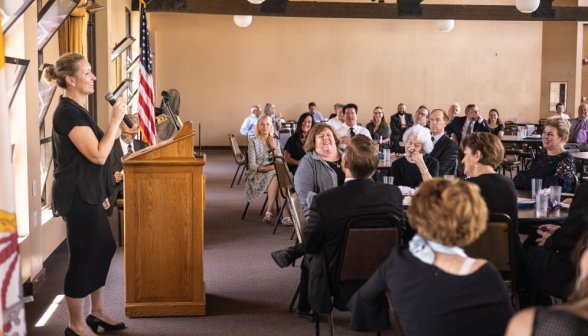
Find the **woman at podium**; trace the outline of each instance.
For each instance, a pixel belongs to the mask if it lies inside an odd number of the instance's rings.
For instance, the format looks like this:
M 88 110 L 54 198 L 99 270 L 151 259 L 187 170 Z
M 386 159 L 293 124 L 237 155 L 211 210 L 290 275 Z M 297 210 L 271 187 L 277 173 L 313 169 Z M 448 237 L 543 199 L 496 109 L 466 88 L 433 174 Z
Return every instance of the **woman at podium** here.
M 53 116 L 53 140 L 54 180 L 52 189 L 53 209 L 54 216 L 62 216 L 66 224 L 69 253 L 69 262 L 64 284 L 64 292 L 70 317 L 69 327 L 65 331 L 65 335 L 95 335 L 99 325 L 107 330 L 124 328 L 124 323 L 115 323 L 107 314 L 104 302 L 104 287 L 112 258 L 116 250 L 116 245 L 110 228 L 105 209 L 109 208 L 108 197 L 112 192 L 108 157 L 117 134 L 118 126 L 125 115 L 126 107 L 118 101 L 114 106 L 110 123 L 105 134 L 90 117 L 84 103 L 86 97 L 94 92 L 94 82 L 96 78 L 92 72 L 91 66 L 81 54 L 68 53 L 57 59 L 55 67 L 46 69 L 45 78 L 51 82 L 56 81 L 58 86 L 65 89 Z M 90 315 L 84 319 L 84 298 L 90 296 L 91 306 Z

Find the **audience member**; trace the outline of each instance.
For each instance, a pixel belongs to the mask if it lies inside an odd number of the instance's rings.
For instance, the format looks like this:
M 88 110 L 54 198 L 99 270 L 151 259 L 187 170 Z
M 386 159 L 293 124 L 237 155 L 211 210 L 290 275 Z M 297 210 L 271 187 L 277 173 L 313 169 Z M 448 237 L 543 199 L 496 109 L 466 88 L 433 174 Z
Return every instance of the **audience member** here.
M 537 235 L 533 234 L 528 237 L 524 244 L 527 255 L 525 269 L 528 278 L 536 288 L 558 298 L 566 298 L 572 290 L 576 273 L 576 267 L 572 260 L 571 254 L 583 232 L 588 231 L 588 224 L 585 219 L 588 212 L 588 183 L 583 183 L 577 187 L 569 209 L 569 215 L 561 225 L 544 224 L 538 227 Z
M 414 125 L 420 125 L 426 127 L 429 119 L 429 111 L 426 107 L 421 105 L 416 111 L 414 121 Z M 399 131 L 399 140 L 395 146 L 395 153 L 405 153 L 405 143 L 402 141 L 404 133 L 408 128 L 406 128 Z
M 551 309 L 539 308 L 530 308 L 516 314 L 511 320 L 509 324 L 505 336 L 512 336 L 526 335 L 539 336 L 581 336 L 588 335 L 588 230 L 581 235 L 578 246 L 575 250 L 574 257 L 578 270 L 578 274 L 575 282 L 574 291 L 566 304 Z M 574 271 L 576 267 L 572 264 L 572 268 Z
M 395 146 L 398 142 L 402 140 L 402 135 L 399 133 L 402 131 L 413 126 L 414 124 L 413 115 L 406 113 L 406 104 L 400 103 L 397 107 L 397 114 L 392 115 L 390 120 L 391 140 L 391 146 Z
M 312 127 L 303 148 L 307 153 L 300 161 L 294 180 L 295 189 L 306 217 L 309 215 L 309 208 L 313 198 L 316 194 L 341 185 L 344 183 L 345 175 L 341 167 L 341 160 L 343 153 L 339 148 L 340 144 L 340 140 L 337 134 L 330 125 L 320 123 Z
M 557 105 L 556 103 L 556 116 L 557 116 L 561 117 L 565 119 L 569 119 L 569 117 L 568 115 L 564 113 L 564 107 L 562 103 L 558 103 Z
M 315 125 L 315 121 L 309 113 L 303 113 L 298 120 L 296 130 L 293 136 L 288 139 L 284 148 L 284 158 L 290 171 L 293 175 L 295 174 L 301 159 L 306 155 L 306 151 L 304 149 L 304 145 L 307 139 L 308 134 L 311 128 Z
M 536 155 L 530 164 L 527 170 L 522 170 L 518 172 L 514 179 L 515 186 L 519 190 L 531 190 L 531 179 L 542 179 L 542 188 L 548 188 L 553 185 L 562 186 L 562 192 L 572 192 L 572 187 L 576 180 L 576 170 L 574 158 L 563 148 L 569 134 L 569 123 L 566 119 L 555 116 L 547 119 L 542 135 L 542 142 L 543 146 L 547 151 Z
M 345 121 L 344 113 L 343 109 L 345 105 L 337 103 L 339 104 L 335 104 L 336 108 L 336 116 L 332 118 L 326 123 L 330 125 L 331 126 L 332 126 L 335 131 L 341 128 Z
M 446 175 L 454 175 L 458 150 L 458 144 L 453 141 L 447 136 L 446 136 L 444 131 L 449 119 L 447 114 L 442 109 L 436 109 L 431 113 L 430 122 L 430 128 L 434 147 L 429 155 L 439 161 L 439 176 Z
M 335 104 L 334 105 L 334 112 L 330 114 L 328 120 L 330 120 L 337 117 L 340 106 L 342 108 L 344 105 L 337 103 Z
M 448 116 L 449 118 L 448 125 L 453 121 L 455 117 L 459 116 L 460 110 L 460 105 L 457 103 L 453 103 L 455 104 L 451 105 L 448 111 Z M 450 136 L 451 138 L 451 131 L 446 125 L 445 132 L 449 138 Z
M 373 114 L 373 118 L 371 122 L 366 125 L 366 129 L 370 132 L 372 138 L 376 143 L 380 143 L 380 138 L 382 139 L 382 143 L 387 143 L 390 139 L 390 129 L 388 124 L 385 118 L 384 113 L 382 108 L 378 106 L 374 109 Z
M 374 332 L 390 329 L 389 312 L 385 292 L 389 289 L 394 311 L 405 335 L 503 335 L 513 311 L 509 293 L 499 273 L 493 265 L 485 260 L 469 258 L 461 247 L 468 245 L 477 239 L 485 229 L 488 216 L 488 210 L 477 185 L 459 180 L 453 181 L 434 179 L 422 183 L 420 190 L 413 198 L 407 214 L 409 222 L 418 232 L 406 246 L 398 246 L 365 285 L 354 294 L 347 306 L 353 314 L 350 329 L 357 331 Z
M 133 128 L 128 128 L 124 122 L 121 123 L 119 127 L 121 132 L 119 139 L 115 140 L 114 144 L 109 155 L 110 169 L 112 176 L 113 193 L 109 198 L 109 204 L 111 205 L 107 210 L 107 215 L 110 216 L 112 215 L 117 198 L 123 198 L 123 185 L 124 181 L 123 166 L 121 158 L 129 153 L 133 153 L 149 146 L 148 144 L 142 141 L 136 139 L 139 131 L 139 118 L 134 114 L 127 114 L 127 116 L 133 124 Z
M 491 109 L 489 112 L 488 126 L 490 127 L 491 131 L 491 133 L 499 137 L 504 135 L 504 125 L 501 119 L 500 119 L 498 111 L 495 109 Z
M 240 129 L 241 134 L 249 137 L 250 136 L 254 136 L 255 134 L 255 130 L 257 126 L 258 120 L 261 114 L 261 109 L 260 105 L 254 105 L 251 109 L 251 115 L 245 119 Z
M 454 141 L 459 144 L 464 137 L 475 132 L 486 132 L 490 133 L 491 131 L 487 121 L 480 116 L 478 107 L 474 104 L 469 104 L 465 110 L 466 116 L 462 117 L 455 117 L 448 127 L 451 131 L 451 136 Z
M 570 130 L 569 143 L 575 143 L 579 145 L 580 151 L 584 152 L 588 152 L 588 136 L 587 127 L 588 106 L 586 103 L 582 103 L 578 109 L 578 117 L 573 119 L 569 120 L 571 125 Z
M 317 194 L 311 204 L 308 222 L 303 234 L 302 243 L 286 250 L 273 252 L 272 257 L 281 268 L 291 264 L 296 258 L 306 254 L 301 266 L 300 293 L 297 312 L 299 316 L 309 321 L 313 321 L 313 310 L 322 313 L 330 313 L 333 307 L 345 311 L 348 300 L 363 283 L 359 281 L 343 281 L 336 294 L 333 290 L 342 246 L 347 224 L 352 218 L 363 215 L 393 215 L 403 221 L 402 195 L 397 187 L 375 182 L 370 178 L 376 170 L 379 162 L 379 153 L 377 148 L 368 137 L 354 137 L 346 148 L 341 167 L 345 172 L 345 184 Z M 335 294 L 334 303 L 331 302 L 331 293 Z
M 309 108 L 309 112 L 313 117 L 314 118 L 316 123 L 323 122 L 324 120 L 323 116 L 322 115 L 319 111 L 316 110 L 316 105 L 314 102 L 310 102 L 308 106 Z
M 248 169 L 246 173 L 246 199 L 249 204 L 267 191 L 268 195 L 267 210 L 263 220 L 265 222 L 271 222 L 273 217 L 274 200 L 278 194 L 278 182 L 275 173 L 275 167 L 273 163 L 274 156 L 282 155 L 279 141 L 274 138 L 273 133 L 273 125 L 269 116 L 261 116 L 255 129 L 255 135 L 250 138 L 248 144 L 248 154 L 249 156 Z
M 274 132 L 277 136 L 279 130 L 281 129 L 282 125 L 281 123 L 282 113 L 275 114 L 275 105 L 271 103 L 267 103 L 265 106 L 264 111 L 264 115 L 266 115 L 272 118 L 272 122 L 274 130 Z
M 371 135 L 369 131 L 365 128 L 361 126 L 357 125 L 357 117 L 358 109 L 357 105 L 353 104 L 348 104 L 342 109 L 344 110 L 345 122 L 342 127 L 337 130 L 337 134 L 341 140 L 341 148 L 345 149 L 345 146 L 349 143 L 351 138 L 358 134 L 365 136 L 371 139 Z
M 407 145 L 406 149 L 407 151 L 405 156 L 394 161 L 391 168 L 388 172 L 388 176 L 394 176 L 393 185 L 407 186 L 413 188 L 418 187 L 420 183 L 427 180 L 438 176 L 439 168 L 439 162 L 434 158 L 428 155 L 434 148 L 431 138 L 431 133 L 428 129 L 420 125 L 415 125 L 407 130 L 404 134 L 403 140 Z

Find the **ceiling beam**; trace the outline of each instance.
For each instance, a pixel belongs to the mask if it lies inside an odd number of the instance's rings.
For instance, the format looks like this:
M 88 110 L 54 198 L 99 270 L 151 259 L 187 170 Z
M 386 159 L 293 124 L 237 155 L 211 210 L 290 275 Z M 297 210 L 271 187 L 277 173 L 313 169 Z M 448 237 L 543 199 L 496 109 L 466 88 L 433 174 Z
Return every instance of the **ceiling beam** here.
M 200 14 L 243 15 L 267 16 L 326 18 L 390 19 L 435 20 L 443 19 L 470 20 L 519 21 L 588 21 L 588 7 L 555 7 L 555 18 L 548 18 L 534 17 L 530 14 L 525 14 L 518 11 L 515 6 L 473 5 L 433 5 L 421 4 L 423 11 L 422 16 L 399 16 L 397 3 L 349 3 L 327 2 L 293 1 L 287 1 L 285 12 L 281 13 L 262 11 L 262 6 L 249 3 L 245 0 L 183 0 L 186 4 L 185 10 L 156 10 L 150 6 L 146 9 L 150 12 L 193 13 Z

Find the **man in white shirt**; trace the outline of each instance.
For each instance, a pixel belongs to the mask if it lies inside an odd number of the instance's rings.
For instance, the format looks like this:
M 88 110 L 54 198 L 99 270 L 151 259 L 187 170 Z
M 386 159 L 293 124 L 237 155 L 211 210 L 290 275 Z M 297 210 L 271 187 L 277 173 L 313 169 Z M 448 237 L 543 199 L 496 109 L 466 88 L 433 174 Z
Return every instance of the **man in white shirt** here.
M 349 142 L 352 137 L 359 134 L 363 135 L 371 139 L 371 135 L 369 131 L 365 128 L 357 125 L 357 114 L 358 108 L 356 104 L 348 104 L 343 107 L 345 122 L 336 132 L 341 140 L 341 148 L 344 149 Z
M 565 119 L 569 119 L 569 117 L 568 115 L 564 113 L 564 107 L 562 103 L 558 103 L 556 106 L 556 116 L 557 116 L 561 117 Z
M 327 123 L 328 125 L 332 126 L 335 131 L 342 127 L 345 122 L 345 118 L 343 110 L 344 105 L 342 104 L 336 104 L 337 108 L 337 112 L 336 117 L 330 119 Z
M 240 129 L 240 133 L 243 135 L 250 136 L 255 134 L 255 128 L 257 124 L 257 122 L 262 112 L 261 110 L 261 106 L 259 105 L 254 105 L 251 109 L 251 115 L 245 119 Z
M 119 138 L 115 140 L 113 147 L 109 155 L 110 168 L 112 175 L 113 193 L 109 199 L 111 206 L 107 211 L 107 215 L 111 216 L 113 212 L 115 202 L 117 198 L 123 198 L 123 181 L 124 177 L 123 170 L 122 158 L 129 153 L 133 153 L 149 146 L 148 144 L 142 141 L 135 139 L 139 133 L 139 118 L 134 114 L 127 114 L 128 119 L 133 123 L 133 127 L 128 128 L 124 122 L 121 122 L 120 126 L 121 134 Z

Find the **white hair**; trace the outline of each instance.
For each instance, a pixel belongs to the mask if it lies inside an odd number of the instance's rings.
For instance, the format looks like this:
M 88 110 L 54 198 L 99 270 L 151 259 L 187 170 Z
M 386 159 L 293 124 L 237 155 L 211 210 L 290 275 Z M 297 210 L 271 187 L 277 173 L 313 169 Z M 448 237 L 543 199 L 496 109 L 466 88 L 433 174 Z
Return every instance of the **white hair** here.
M 457 103 L 455 103 L 450 106 L 451 107 L 456 106 L 461 109 L 460 105 Z
M 409 139 L 412 135 L 416 136 L 418 142 L 422 144 L 424 152 L 428 154 L 432 151 L 434 147 L 433 143 L 431 139 L 432 136 L 430 130 L 427 128 L 418 124 L 417 124 L 412 127 L 406 130 L 403 136 L 403 141 L 406 145 Z
M 261 106 L 259 105 L 254 105 L 253 107 L 252 105 L 251 112 L 252 113 L 259 108 L 261 109 Z

